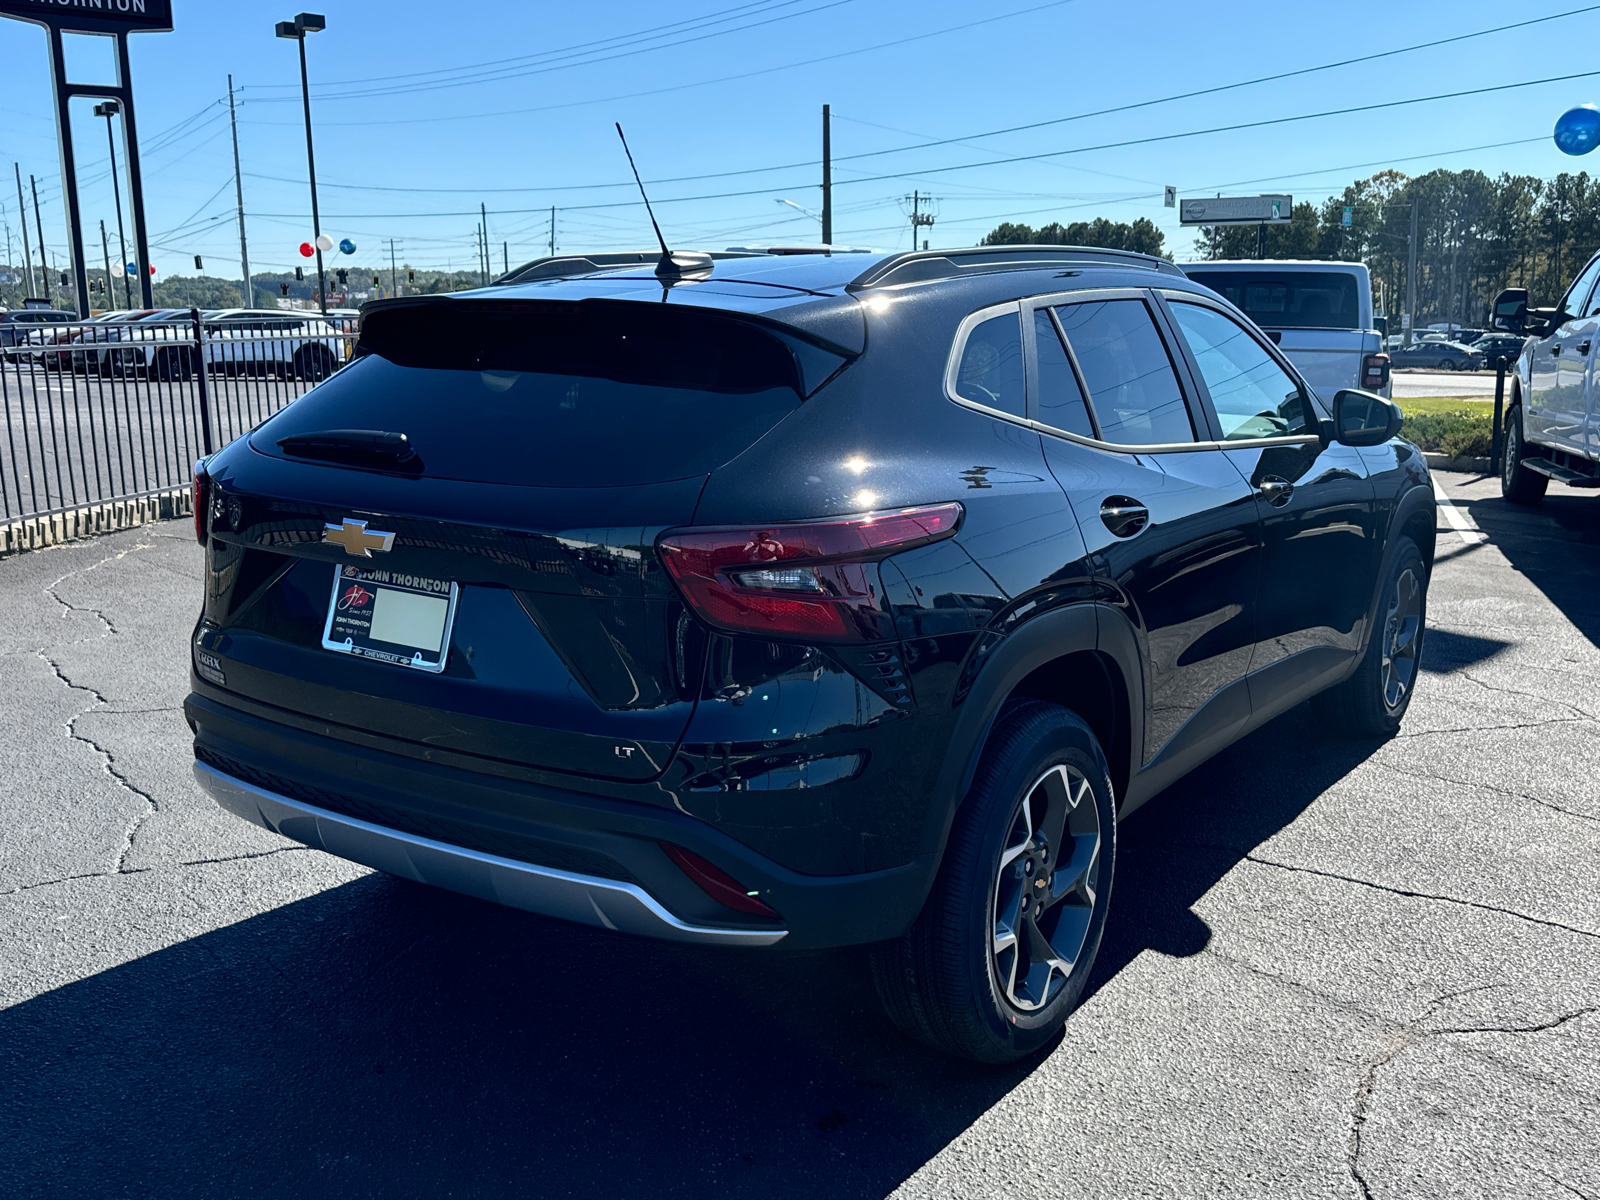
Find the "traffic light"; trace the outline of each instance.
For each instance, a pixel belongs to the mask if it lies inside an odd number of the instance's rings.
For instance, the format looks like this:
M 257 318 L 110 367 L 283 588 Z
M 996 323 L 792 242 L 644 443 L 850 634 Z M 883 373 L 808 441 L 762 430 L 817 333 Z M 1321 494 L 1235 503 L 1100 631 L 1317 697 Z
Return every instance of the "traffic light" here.
M 372 283 L 374 287 L 380 286 L 380 280 L 379 276 L 375 274 L 372 278 Z
M 65 272 L 60 272 L 60 285 L 62 289 L 66 289 L 69 285 L 69 275 Z
M 202 256 L 197 253 L 194 257 L 194 264 L 197 271 L 203 270 L 203 263 Z
M 280 288 L 281 296 L 288 297 L 290 289 L 288 282 L 280 283 Z
M 414 284 L 416 282 L 414 270 L 408 269 L 408 284 Z
M 302 268 L 298 266 L 295 269 L 295 277 L 296 281 L 303 281 L 304 277 Z
M 342 286 L 347 285 L 347 271 L 341 268 L 337 270 L 336 274 L 338 283 Z

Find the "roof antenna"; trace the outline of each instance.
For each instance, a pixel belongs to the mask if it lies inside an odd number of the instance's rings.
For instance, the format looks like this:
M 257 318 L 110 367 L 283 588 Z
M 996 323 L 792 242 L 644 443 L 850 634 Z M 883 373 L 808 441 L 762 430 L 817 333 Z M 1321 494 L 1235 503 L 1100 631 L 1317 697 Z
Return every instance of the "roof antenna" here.
M 662 234 L 628 146 L 621 125 L 618 121 L 615 126 L 644 202 L 663 255 L 655 268 L 655 274 L 664 281 L 680 280 L 693 275 L 703 276 L 711 271 L 713 263 L 709 255 L 703 253 L 685 252 L 674 253 L 668 247 Z

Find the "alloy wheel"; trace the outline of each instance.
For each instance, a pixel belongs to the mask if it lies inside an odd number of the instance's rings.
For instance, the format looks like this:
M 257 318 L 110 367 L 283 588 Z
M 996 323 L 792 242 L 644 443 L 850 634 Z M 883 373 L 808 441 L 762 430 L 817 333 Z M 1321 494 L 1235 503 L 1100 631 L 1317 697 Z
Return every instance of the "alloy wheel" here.
M 1083 949 L 1094 908 L 1100 873 L 1101 828 L 1097 802 L 1086 776 L 1068 765 L 1056 764 L 1034 781 L 1017 805 L 999 861 L 992 910 L 992 965 L 995 979 L 1006 1000 L 1019 1010 L 1031 1012 L 1045 1007 L 1061 989 Z
M 1521 445 L 1520 421 L 1510 419 L 1506 422 L 1504 446 L 1502 452 L 1502 480 L 1506 488 L 1512 487 L 1514 473 L 1521 458 Z
M 1422 630 L 1422 589 L 1414 570 L 1408 566 L 1396 580 L 1389 601 L 1383 640 L 1384 651 L 1381 665 L 1382 695 L 1385 706 L 1391 711 L 1400 707 L 1413 684 L 1417 669 Z

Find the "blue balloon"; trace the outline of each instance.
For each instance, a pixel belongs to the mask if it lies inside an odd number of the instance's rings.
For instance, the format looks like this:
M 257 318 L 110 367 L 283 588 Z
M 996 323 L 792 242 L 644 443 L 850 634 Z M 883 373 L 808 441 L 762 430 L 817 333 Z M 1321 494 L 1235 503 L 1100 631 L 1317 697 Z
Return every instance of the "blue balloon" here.
M 350 238 L 345 238 L 340 243 L 340 251 L 346 255 L 353 254 L 356 249 L 355 243 Z
M 1555 145 L 1564 153 L 1575 156 L 1589 153 L 1600 145 L 1600 110 L 1590 103 L 1569 110 L 1558 119 L 1554 132 Z
M 130 276 L 137 276 L 138 272 L 137 264 L 130 262 L 125 265 L 126 273 Z

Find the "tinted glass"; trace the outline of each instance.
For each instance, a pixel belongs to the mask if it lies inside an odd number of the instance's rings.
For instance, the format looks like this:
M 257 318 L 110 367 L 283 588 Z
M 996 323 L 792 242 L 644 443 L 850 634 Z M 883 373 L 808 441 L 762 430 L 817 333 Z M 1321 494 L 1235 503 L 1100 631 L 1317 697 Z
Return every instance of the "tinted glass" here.
M 1310 427 L 1297 383 L 1237 322 L 1212 309 L 1180 302 L 1171 305 L 1174 316 L 1197 362 L 1227 441 L 1282 436 L 1306 431 Z
M 1590 292 L 1600 274 L 1600 256 L 1591 261 L 1574 281 L 1560 305 L 1561 310 L 1573 316 L 1585 315 L 1592 307 L 1587 304 Z
M 1055 310 L 1081 368 L 1103 441 L 1124 445 L 1164 444 L 1194 441 L 1194 434 L 1174 369 L 1147 307 L 1142 301 L 1130 299 L 1066 306 Z
M 1061 341 L 1046 309 L 1036 309 L 1034 314 L 1039 391 L 1037 420 L 1054 428 L 1088 437 L 1094 436 L 1083 394 Z
M 956 394 L 967 400 L 1020 417 L 1025 415 L 1023 358 L 1018 313 L 1012 312 L 982 322 L 969 333 L 957 371 Z
M 1312 270 L 1299 273 L 1288 271 L 1213 271 L 1196 268 L 1186 271 L 1195 281 L 1225 297 L 1259 325 L 1268 328 L 1321 328 L 1352 329 L 1360 327 L 1359 287 L 1355 274 Z
M 683 478 L 711 471 L 747 448 L 801 403 L 801 372 L 784 339 L 749 324 L 665 306 L 584 301 L 581 305 L 468 306 L 427 305 L 368 316 L 360 344 L 365 354 L 271 418 L 251 436 L 254 449 L 287 458 L 276 442 L 289 435 L 334 429 L 371 429 L 406 433 L 426 476 L 486 482 L 565 487 L 628 485 Z

